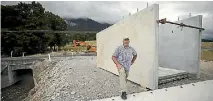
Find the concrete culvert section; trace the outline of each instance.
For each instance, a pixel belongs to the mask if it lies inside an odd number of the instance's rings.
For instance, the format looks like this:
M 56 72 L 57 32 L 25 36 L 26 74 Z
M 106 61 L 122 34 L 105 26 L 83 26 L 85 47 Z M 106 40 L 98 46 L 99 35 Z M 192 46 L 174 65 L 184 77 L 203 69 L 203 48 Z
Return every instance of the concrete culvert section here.
M 20 101 L 27 97 L 29 92 L 33 87 L 34 89 L 35 84 L 33 76 L 33 71 L 36 67 L 34 66 L 37 66 L 41 64 L 43 60 L 44 59 L 38 59 L 20 58 L 3 58 L 2 61 L 1 68 L 2 66 L 1 75 L 1 89 L 2 95 L 1 100 L 4 101 Z
M 33 79 L 33 70 L 31 69 L 18 69 L 20 70 L 16 70 L 16 74 L 17 78 L 21 81 L 29 81 L 27 80 Z M 26 83 L 27 83 L 28 82 L 26 82 Z
M 18 80 L 17 82 L 10 86 L 5 88 L 1 89 L 2 94 L 1 97 L 1 101 L 20 101 L 26 97 L 27 97 L 28 94 L 31 89 L 34 88 L 33 72 L 32 69 L 24 69 L 22 70 L 16 70 L 15 73 L 16 71 L 16 76 Z
M 131 65 L 131 69 L 129 71 L 129 75 L 127 79 L 135 83 L 139 84 L 143 87 L 154 90 L 158 89 L 158 85 L 161 84 L 173 81 L 187 78 L 189 74 L 195 78 L 199 79 L 200 73 L 200 62 L 201 42 L 201 38 L 202 30 L 196 29 L 198 28 L 202 29 L 202 16 L 200 15 L 192 17 L 182 20 L 175 22 L 169 22 L 165 20 L 159 20 L 159 4 L 154 4 L 120 21 L 106 29 L 96 34 L 97 42 L 97 67 L 101 68 L 114 74 L 119 75 L 119 73 L 114 62 L 113 62 L 111 58 L 114 52 L 118 46 L 122 45 L 122 38 L 125 36 L 129 36 L 130 42 L 130 46 L 135 48 L 137 52 L 137 58 L 135 62 Z M 125 52 L 121 52 L 118 54 L 122 54 Z M 188 25 L 193 26 L 195 27 L 189 27 Z

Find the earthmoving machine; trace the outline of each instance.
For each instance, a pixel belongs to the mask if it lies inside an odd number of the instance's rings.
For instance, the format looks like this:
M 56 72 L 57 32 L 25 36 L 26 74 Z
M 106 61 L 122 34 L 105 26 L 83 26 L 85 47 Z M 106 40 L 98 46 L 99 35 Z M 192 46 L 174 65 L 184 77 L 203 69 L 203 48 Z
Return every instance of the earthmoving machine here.
M 90 45 L 87 43 L 83 41 L 75 40 L 73 40 L 74 47 L 77 48 L 79 46 L 83 46 L 87 47 L 87 52 L 96 52 L 96 46 L 94 45 Z

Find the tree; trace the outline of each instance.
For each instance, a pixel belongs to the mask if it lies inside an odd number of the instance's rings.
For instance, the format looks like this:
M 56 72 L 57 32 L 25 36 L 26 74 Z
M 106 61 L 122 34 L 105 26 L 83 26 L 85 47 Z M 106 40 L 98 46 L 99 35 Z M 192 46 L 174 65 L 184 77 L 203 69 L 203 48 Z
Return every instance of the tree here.
M 2 25 L 2 30 L 13 30 L 17 31 L 30 30 L 55 30 L 60 31 L 67 30 L 67 25 L 65 21 L 59 16 L 45 10 L 40 3 L 33 1 L 33 2 L 29 4 L 23 3 L 21 2 L 16 5 L 10 5 L 5 6 L 1 5 L 2 12 L 1 13 L 2 22 L 1 27 Z M 10 55 L 10 51 L 14 51 L 15 55 L 20 56 L 22 52 L 27 52 L 27 54 L 31 54 L 44 52 L 47 50 L 48 46 L 53 46 L 55 45 L 62 46 L 66 44 L 67 40 L 66 34 L 53 33 L 35 32 L 2 32 L 2 38 L 1 36 L 2 44 L 2 53 L 5 54 Z

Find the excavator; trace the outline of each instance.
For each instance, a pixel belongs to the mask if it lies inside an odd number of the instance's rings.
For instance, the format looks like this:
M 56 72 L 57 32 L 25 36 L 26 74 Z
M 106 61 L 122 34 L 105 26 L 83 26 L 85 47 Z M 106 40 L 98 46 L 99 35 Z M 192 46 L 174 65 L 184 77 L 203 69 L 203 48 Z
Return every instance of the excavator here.
M 75 40 L 73 40 L 74 47 L 77 48 L 79 46 L 83 46 L 87 47 L 87 52 L 96 52 L 96 49 L 97 47 L 93 45 L 89 45 L 89 44 L 83 41 Z

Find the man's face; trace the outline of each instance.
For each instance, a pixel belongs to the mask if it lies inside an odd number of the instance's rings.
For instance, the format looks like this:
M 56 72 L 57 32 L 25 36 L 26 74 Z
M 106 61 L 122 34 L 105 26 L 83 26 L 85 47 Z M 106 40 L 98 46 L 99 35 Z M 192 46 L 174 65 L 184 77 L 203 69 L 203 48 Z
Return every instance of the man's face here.
M 125 39 L 123 40 L 123 44 L 126 48 L 126 46 L 129 46 L 129 42 L 131 42 L 127 39 Z

